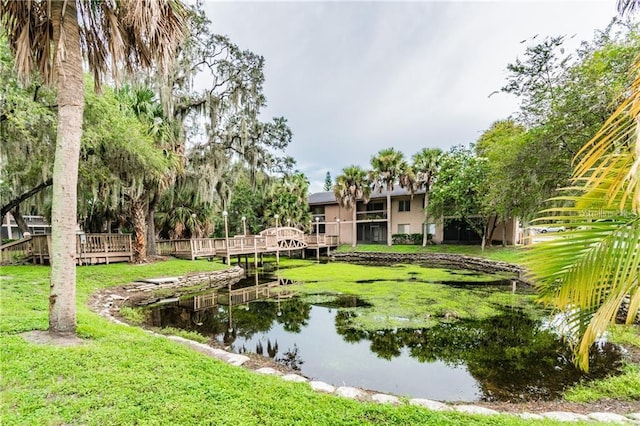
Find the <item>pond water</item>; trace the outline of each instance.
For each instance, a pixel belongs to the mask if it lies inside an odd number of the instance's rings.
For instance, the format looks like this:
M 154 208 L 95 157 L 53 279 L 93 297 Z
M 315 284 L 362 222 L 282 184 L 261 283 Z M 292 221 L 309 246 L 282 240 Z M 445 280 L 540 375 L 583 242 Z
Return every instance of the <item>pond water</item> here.
M 579 380 L 602 377 L 615 371 L 620 366 L 621 354 L 617 347 L 603 343 L 593 348 L 589 375 L 584 375 L 573 366 L 569 351 L 544 319 L 534 319 L 517 309 L 503 309 L 499 314 L 483 320 L 447 320 L 429 328 L 414 328 L 368 331 L 354 327 L 352 321 L 361 309 L 371 309 L 368 305 L 355 297 L 343 296 L 314 298 L 323 302 L 311 304 L 287 291 L 282 281 L 271 281 L 252 277 L 226 289 L 182 298 L 178 301 L 145 307 L 148 326 L 173 327 L 197 332 L 214 340 L 236 353 L 252 352 L 265 356 L 296 370 L 308 377 L 338 386 L 347 385 L 405 396 L 427 398 L 444 401 L 510 401 L 555 398 L 567 386 Z M 491 285 L 486 287 L 495 291 L 512 291 L 512 287 Z

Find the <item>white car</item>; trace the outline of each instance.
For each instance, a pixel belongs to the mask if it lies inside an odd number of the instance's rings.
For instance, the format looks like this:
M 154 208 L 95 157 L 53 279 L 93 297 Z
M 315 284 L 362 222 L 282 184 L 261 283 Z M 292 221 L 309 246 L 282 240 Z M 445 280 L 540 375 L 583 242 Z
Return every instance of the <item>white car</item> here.
M 555 232 L 563 232 L 567 229 L 563 226 L 556 226 L 551 225 L 547 226 L 539 227 L 536 228 L 538 232 L 542 233 Z

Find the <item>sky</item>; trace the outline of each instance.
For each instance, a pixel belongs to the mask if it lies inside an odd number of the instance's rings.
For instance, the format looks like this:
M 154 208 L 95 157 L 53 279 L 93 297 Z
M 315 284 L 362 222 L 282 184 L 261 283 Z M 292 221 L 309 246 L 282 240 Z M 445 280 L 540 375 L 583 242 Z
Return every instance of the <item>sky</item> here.
M 216 33 L 227 35 L 236 45 L 265 57 L 264 93 L 268 102 L 261 119 L 284 116 L 293 132 L 293 140 L 285 153 L 297 161 L 296 167 L 310 179 L 310 193 L 321 191 L 328 170 L 334 180 L 345 167 L 354 164 L 369 169 L 371 157 L 382 149 L 392 147 L 404 153 L 406 159 L 427 146 L 447 150 L 453 145 L 474 143 L 496 120 L 507 118 L 518 110 L 518 101 L 515 96 L 498 92 L 506 83 L 507 65 L 523 55 L 527 46 L 539 42 L 546 36 L 568 35 L 574 48 L 583 40 L 592 40 L 596 30 L 604 29 L 616 12 L 616 0 L 584 1 L 503 1 L 412 1 L 367 2 L 363 1 L 285 2 L 205 1 L 204 5 Z

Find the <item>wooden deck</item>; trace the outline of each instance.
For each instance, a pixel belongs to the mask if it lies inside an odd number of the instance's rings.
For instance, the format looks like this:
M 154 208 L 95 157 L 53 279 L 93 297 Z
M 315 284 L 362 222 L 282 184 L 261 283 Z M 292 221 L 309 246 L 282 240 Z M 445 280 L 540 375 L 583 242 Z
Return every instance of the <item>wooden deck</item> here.
M 321 234 L 305 234 L 297 228 L 286 227 L 264 229 L 259 235 L 236 236 L 225 238 L 199 238 L 176 240 L 156 241 L 156 248 L 159 255 L 190 259 L 220 257 L 229 259 L 234 256 L 258 256 L 265 253 L 274 253 L 278 256 L 282 252 L 309 249 L 325 249 L 329 250 L 338 246 L 338 236 Z M 131 234 L 81 234 L 76 236 L 76 261 L 79 265 L 121 262 L 131 262 L 133 257 Z M 0 246 L 0 264 L 22 263 L 45 264 L 50 263 L 51 235 L 34 235 L 23 239 Z
M 233 256 L 252 255 L 256 256 L 265 253 L 277 253 L 286 251 L 306 249 L 333 248 L 338 246 L 338 237 L 333 235 L 308 235 L 296 228 L 287 227 L 265 229 L 258 235 L 236 236 L 225 238 L 199 238 L 180 240 L 169 240 L 156 242 L 156 248 L 159 255 L 179 257 L 193 260 L 197 258 L 211 258 L 216 256 L 227 258 Z
M 80 265 L 122 262 L 130 262 L 133 257 L 131 234 L 81 234 L 76 236 L 76 263 Z M 4 264 L 19 263 L 49 264 L 51 260 L 51 235 L 33 235 L 26 238 L 0 246 L 0 263 Z

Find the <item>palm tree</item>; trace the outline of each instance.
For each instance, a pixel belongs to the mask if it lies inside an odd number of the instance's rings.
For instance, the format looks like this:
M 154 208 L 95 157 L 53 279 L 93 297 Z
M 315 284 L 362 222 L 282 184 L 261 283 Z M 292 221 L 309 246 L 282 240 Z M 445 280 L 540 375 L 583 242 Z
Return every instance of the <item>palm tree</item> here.
M 440 159 L 443 153 L 441 149 L 437 148 L 424 148 L 412 157 L 413 162 L 412 167 L 416 177 L 416 188 L 425 188 L 424 202 L 423 206 L 424 210 L 424 225 L 422 247 L 426 246 L 427 240 L 427 231 L 426 226 L 428 222 L 429 215 L 428 211 L 429 205 L 429 198 L 431 189 L 439 168 Z
M 396 183 L 399 183 L 401 187 L 407 187 L 412 191 L 413 182 L 412 173 L 405 160 L 402 152 L 397 151 L 393 148 L 388 148 L 380 151 L 371 158 L 371 163 L 372 169 L 370 173 L 370 180 L 374 186 L 380 193 L 386 188 L 386 193 L 387 201 L 386 205 L 387 209 L 387 245 L 391 247 L 392 243 L 391 214 L 391 193 Z
M 353 165 L 347 167 L 342 170 L 342 174 L 337 177 L 333 188 L 333 192 L 339 205 L 348 210 L 352 210 L 352 232 L 353 238 L 352 247 L 356 247 L 357 243 L 357 201 L 360 200 L 364 202 L 368 202 L 371 190 L 367 176 L 367 172 L 358 166 Z
M 575 156 L 581 160 L 575 166 L 572 178 L 574 185 L 565 189 L 569 195 L 556 197 L 568 205 L 547 210 L 546 215 L 538 220 L 554 220 L 576 229 L 562 238 L 535 246 L 528 262 L 542 299 L 566 316 L 578 365 L 588 371 L 589 361 L 589 350 L 594 341 L 614 322 L 623 303 L 628 303 L 626 322 L 631 325 L 640 312 L 640 287 L 639 283 L 640 259 L 640 143 L 640 62 L 636 61 L 633 71 L 637 77 L 626 92 L 626 98 L 593 138 Z M 620 12 L 632 11 L 638 6 L 636 1 L 618 1 Z
M 77 179 L 84 104 L 83 61 L 84 56 L 99 88 L 102 77 L 108 73 L 116 74 L 121 68 L 131 72 L 138 66 L 149 67 L 156 63 L 159 71 L 164 71 L 177 43 L 187 31 L 184 23 L 185 7 L 177 0 L 162 0 L 147 3 L 143 8 L 136 2 L 98 2 L 87 0 L 65 0 L 17 1 L 1 0 L 0 5 L 0 26 L 16 57 L 17 72 L 25 78 L 37 71 L 46 83 L 57 87 L 58 122 L 53 177 L 51 267 L 51 281 L 49 303 L 49 331 L 56 334 L 75 333 L 76 327 L 75 304 L 75 237 L 77 218 Z

